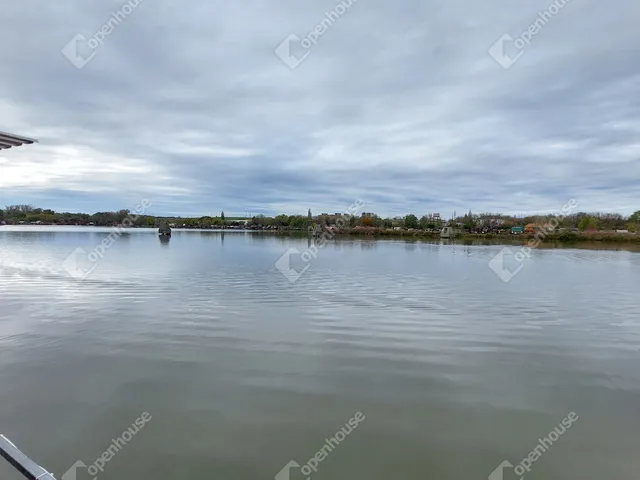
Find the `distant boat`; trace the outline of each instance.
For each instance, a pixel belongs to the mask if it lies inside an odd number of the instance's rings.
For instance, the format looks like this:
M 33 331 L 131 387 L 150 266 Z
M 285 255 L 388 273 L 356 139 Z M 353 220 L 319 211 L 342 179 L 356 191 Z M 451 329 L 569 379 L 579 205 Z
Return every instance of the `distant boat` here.
M 160 225 L 159 232 L 159 236 L 166 237 L 170 237 L 171 235 L 171 229 L 167 223 L 164 223 Z
M 440 238 L 454 238 L 455 236 L 455 231 L 453 227 L 445 227 L 441 230 L 440 234 Z

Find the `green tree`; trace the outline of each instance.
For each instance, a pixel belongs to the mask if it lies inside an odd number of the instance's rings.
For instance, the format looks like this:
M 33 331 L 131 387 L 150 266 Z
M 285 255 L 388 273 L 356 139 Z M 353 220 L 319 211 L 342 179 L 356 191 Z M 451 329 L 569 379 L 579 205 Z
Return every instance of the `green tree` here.
M 596 230 L 598 227 L 598 223 L 597 219 L 591 216 L 585 216 L 579 221 L 578 226 L 579 230 L 582 231 L 595 228 Z
M 288 218 L 289 226 L 295 229 L 297 229 L 301 230 L 307 228 L 310 223 L 307 217 L 300 216 L 298 215 L 294 215 L 296 216 L 291 216 Z
M 289 224 L 289 218 L 287 215 L 283 214 L 275 217 L 274 220 L 275 225 L 280 226 L 288 226 Z
M 630 216 L 629 221 L 632 222 L 636 223 L 640 223 L 640 209 Z
M 120 224 L 129 216 L 130 212 L 130 210 L 126 209 L 124 209 L 117 212 L 116 219 L 117 223 Z
M 418 220 L 416 216 L 412 214 L 409 214 L 405 216 L 404 220 L 404 224 L 405 228 L 410 228 L 417 229 L 419 225 Z
M 224 224 L 225 226 L 225 218 L 224 211 L 221 211 L 221 215 L 220 218 L 223 226 Z
M 468 214 L 466 214 L 463 218 L 463 228 L 464 228 L 469 231 L 473 230 L 475 227 L 475 221 L 473 217 L 473 215 L 471 211 L 471 209 Z
M 432 223 L 430 218 L 426 215 L 422 216 L 419 222 L 419 225 L 420 229 L 425 230 L 429 228 L 434 228 L 429 225 Z

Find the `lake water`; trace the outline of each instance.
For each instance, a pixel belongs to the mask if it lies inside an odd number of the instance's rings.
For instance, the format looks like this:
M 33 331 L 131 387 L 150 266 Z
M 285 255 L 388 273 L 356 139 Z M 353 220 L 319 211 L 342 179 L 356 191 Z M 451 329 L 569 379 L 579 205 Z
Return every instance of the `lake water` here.
M 91 468 L 77 468 L 77 480 L 96 477 L 92 463 L 146 411 L 151 419 L 124 436 L 96 476 L 101 479 L 303 479 L 488 479 L 632 479 L 640 472 L 640 252 L 565 249 L 535 251 L 520 265 L 506 265 L 513 278 L 505 282 L 488 265 L 503 247 L 352 240 L 333 241 L 309 256 L 290 255 L 291 282 L 275 265 L 289 247 L 304 253 L 309 247 L 308 239 L 239 232 L 175 232 L 170 242 L 162 242 L 152 230 L 135 230 L 116 239 L 93 263 L 76 259 L 77 271 L 69 272 L 68 256 L 80 247 L 86 257 L 109 235 L 109 229 L 0 227 L 0 430 L 59 479 L 78 460 Z M 21 479 L 0 458 L 0 479 Z M 546 437 L 534 460 L 519 464 Z M 563 418 L 570 428 L 558 428 Z

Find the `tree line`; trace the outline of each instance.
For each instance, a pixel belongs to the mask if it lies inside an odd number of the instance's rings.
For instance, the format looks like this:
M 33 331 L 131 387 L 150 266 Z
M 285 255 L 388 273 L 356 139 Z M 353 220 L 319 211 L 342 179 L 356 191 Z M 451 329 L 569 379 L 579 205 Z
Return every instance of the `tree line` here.
M 337 223 L 354 228 L 435 230 L 451 224 L 460 230 L 477 233 L 491 233 L 510 230 L 514 227 L 536 224 L 543 225 L 555 218 L 560 228 L 575 228 L 582 231 L 597 230 L 623 230 L 636 231 L 640 223 L 640 210 L 627 217 L 617 213 L 581 212 L 565 216 L 547 215 L 539 215 L 519 217 L 493 213 L 474 214 L 470 211 L 463 215 L 444 220 L 433 214 L 426 214 L 419 217 L 414 214 L 391 217 L 382 217 L 372 213 L 364 213 L 357 215 L 329 214 L 325 213 L 314 216 L 309 209 L 306 215 L 285 215 L 271 216 L 257 215 L 250 218 L 233 217 L 225 218 L 224 212 L 216 216 L 188 217 L 161 217 L 145 215 L 138 215 L 133 222 L 134 227 L 156 227 L 165 222 L 177 227 L 192 228 L 241 227 L 246 226 L 250 228 L 305 230 L 311 228 L 333 226 Z M 59 212 L 49 209 L 36 208 L 30 205 L 12 205 L 0 210 L 0 223 L 11 224 L 80 225 L 111 226 L 119 225 L 132 213 L 125 209 L 114 212 L 98 212 L 94 214 Z M 337 222 L 339 217 L 343 217 L 343 221 Z

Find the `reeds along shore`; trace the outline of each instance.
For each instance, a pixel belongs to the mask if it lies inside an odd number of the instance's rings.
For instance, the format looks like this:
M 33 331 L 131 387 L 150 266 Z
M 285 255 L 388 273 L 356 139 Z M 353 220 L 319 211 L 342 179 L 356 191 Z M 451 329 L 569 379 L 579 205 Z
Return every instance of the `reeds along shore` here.
M 640 243 L 640 235 L 632 233 L 598 232 L 573 232 L 563 231 L 546 234 L 541 238 L 541 242 L 595 242 L 622 243 Z M 406 229 L 400 230 L 369 227 L 358 227 L 356 228 L 345 228 L 338 230 L 327 230 L 331 236 L 358 236 L 391 237 L 423 239 L 440 239 L 440 232 Z M 535 234 L 529 234 L 493 233 L 481 234 L 460 232 L 456 234 L 455 239 L 481 240 L 486 239 L 507 240 L 511 242 L 520 242 L 524 243 L 537 238 Z

